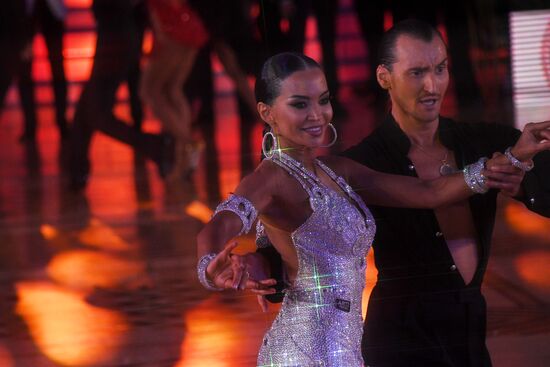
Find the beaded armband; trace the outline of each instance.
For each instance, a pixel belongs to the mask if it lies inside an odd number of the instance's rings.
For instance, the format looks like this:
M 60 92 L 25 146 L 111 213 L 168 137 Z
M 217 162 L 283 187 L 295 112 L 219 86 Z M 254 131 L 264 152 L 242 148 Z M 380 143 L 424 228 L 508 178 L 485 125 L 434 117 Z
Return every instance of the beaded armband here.
M 489 190 L 486 184 L 486 179 L 482 172 L 485 167 L 486 161 L 487 163 L 487 158 L 483 157 L 476 162 L 466 166 L 463 170 L 464 179 L 469 188 L 475 193 L 484 194 Z
M 525 172 L 531 171 L 534 167 L 534 162 L 530 159 L 529 163 L 525 163 L 517 159 L 511 152 L 512 147 L 509 147 L 506 149 L 504 154 L 513 166 Z
M 232 194 L 231 194 L 229 198 L 218 205 L 213 215 L 214 216 L 218 213 L 225 210 L 230 211 L 238 215 L 244 225 L 238 235 L 239 236 L 248 233 L 257 217 L 257 211 L 249 200 L 244 197 Z
M 197 273 L 199 282 L 208 290 L 213 291 L 223 291 L 223 289 L 216 286 L 213 282 L 208 279 L 206 272 L 208 266 L 211 261 L 216 257 L 217 253 L 211 253 L 203 256 L 199 259 L 197 266 Z

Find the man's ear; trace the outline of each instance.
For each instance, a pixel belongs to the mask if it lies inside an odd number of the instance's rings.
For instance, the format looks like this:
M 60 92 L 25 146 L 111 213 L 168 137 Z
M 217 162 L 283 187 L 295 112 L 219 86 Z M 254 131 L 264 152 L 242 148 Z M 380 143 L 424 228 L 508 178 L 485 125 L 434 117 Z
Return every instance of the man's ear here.
M 391 85 L 390 72 L 385 65 L 378 65 L 377 69 L 376 70 L 376 74 L 377 80 L 379 84 L 383 89 L 387 90 L 391 89 Z
M 273 127 L 273 123 L 274 119 L 273 118 L 271 106 L 265 103 L 261 102 L 257 103 L 257 108 L 259 115 L 263 121 Z

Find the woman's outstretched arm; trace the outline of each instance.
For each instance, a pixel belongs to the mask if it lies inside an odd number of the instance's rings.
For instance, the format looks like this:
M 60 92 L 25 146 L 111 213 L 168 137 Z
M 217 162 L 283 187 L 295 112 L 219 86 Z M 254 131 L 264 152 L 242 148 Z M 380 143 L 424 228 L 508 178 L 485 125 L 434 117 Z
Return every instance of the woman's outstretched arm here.
M 376 171 L 352 161 L 345 161 L 346 168 L 350 183 L 354 191 L 361 196 L 367 205 L 375 205 L 393 207 L 416 208 L 435 208 L 465 199 L 475 193 L 466 182 L 462 171 L 451 175 L 431 180 L 423 180 L 418 178 L 398 175 L 387 174 Z M 498 188 L 498 182 L 494 183 L 491 179 L 486 179 L 484 185 L 488 188 Z
M 461 172 L 431 180 L 423 180 L 416 178 L 382 173 L 378 172 L 352 161 L 347 160 L 344 164 L 344 170 L 356 192 L 361 195 L 367 204 L 398 207 L 425 208 L 434 208 L 462 200 L 479 191 L 477 185 L 473 185 L 468 173 Z M 517 142 L 510 150 L 515 157 L 524 162 L 529 162 L 539 152 L 550 149 L 550 122 L 545 122 L 528 124 Z M 499 178 L 499 172 L 493 172 L 484 176 L 484 187 L 498 189 L 506 189 L 505 180 Z M 509 160 L 500 155 L 496 155 L 485 164 L 495 167 L 511 164 Z M 480 173 L 485 174 L 484 169 Z

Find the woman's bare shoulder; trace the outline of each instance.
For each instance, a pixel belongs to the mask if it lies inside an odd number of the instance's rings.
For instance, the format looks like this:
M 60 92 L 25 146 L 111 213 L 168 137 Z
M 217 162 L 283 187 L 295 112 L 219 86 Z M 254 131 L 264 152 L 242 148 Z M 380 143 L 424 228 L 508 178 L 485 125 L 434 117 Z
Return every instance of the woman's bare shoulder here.
M 260 203 L 265 203 L 267 198 L 270 198 L 277 195 L 281 190 L 281 188 L 288 184 L 288 175 L 282 169 L 272 162 L 264 159 L 253 172 L 243 178 L 235 191 L 235 194 L 247 197 L 250 200 Z
M 269 160 L 262 160 L 253 172 L 243 178 L 242 183 L 246 184 L 253 183 L 261 182 L 265 187 L 271 187 L 273 184 L 275 182 L 286 176 L 284 171 L 276 164 Z
M 338 175 L 344 177 L 348 177 L 351 169 L 353 169 L 353 161 L 345 157 L 334 155 L 328 155 L 324 156 L 321 156 L 317 158 L 326 165 L 333 171 Z

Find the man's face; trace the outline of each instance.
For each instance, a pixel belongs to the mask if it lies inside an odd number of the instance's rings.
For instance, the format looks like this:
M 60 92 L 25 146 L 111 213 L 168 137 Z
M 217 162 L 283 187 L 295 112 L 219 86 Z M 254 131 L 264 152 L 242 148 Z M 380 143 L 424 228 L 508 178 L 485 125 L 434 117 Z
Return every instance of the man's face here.
M 429 43 L 403 34 L 396 40 L 395 54 L 397 62 L 392 65 L 392 70 L 388 72 L 389 79 L 388 89 L 392 102 L 392 113 L 397 121 L 409 121 L 419 123 L 433 122 L 438 119 L 442 101 L 448 85 L 449 78 L 447 66 L 447 54 L 445 46 L 441 39 L 436 36 Z

